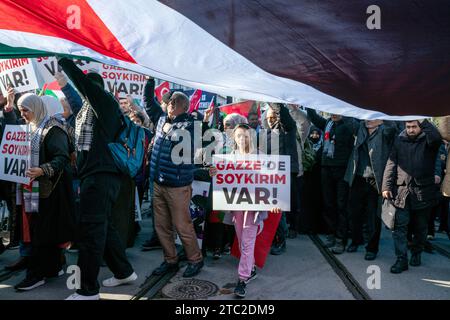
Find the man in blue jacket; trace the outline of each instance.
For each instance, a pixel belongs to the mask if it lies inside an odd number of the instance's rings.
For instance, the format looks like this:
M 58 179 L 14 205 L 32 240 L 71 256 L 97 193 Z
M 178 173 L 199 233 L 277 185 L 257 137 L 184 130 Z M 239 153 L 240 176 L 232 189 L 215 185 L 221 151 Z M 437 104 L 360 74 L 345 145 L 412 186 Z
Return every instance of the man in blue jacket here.
M 154 270 L 153 274 L 160 275 L 170 271 L 178 271 L 178 258 L 173 235 L 174 226 L 182 242 L 189 264 L 183 275 L 185 277 L 192 277 L 198 274 L 203 266 L 203 258 L 197 241 L 197 237 L 191 220 L 189 208 L 191 199 L 193 176 L 195 168 L 193 161 L 194 122 L 192 117 L 187 112 L 189 108 L 189 98 L 181 92 L 174 92 L 171 96 L 167 108 L 167 114 L 161 113 L 161 109 L 154 105 L 147 111 L 152 120 L 154 115 L 159 114 L 150 164 L 150 180 L 153 184 L 153 208 L 156 231 L 163 249 L 164 261 L 161 266 Z M 181 155 L 173 150 L 179 143 L 190 146 L 190 151 Z M 180 155 L 180 159 L 174 159 Z M 183 141 L 179 141 L 181 136 Z

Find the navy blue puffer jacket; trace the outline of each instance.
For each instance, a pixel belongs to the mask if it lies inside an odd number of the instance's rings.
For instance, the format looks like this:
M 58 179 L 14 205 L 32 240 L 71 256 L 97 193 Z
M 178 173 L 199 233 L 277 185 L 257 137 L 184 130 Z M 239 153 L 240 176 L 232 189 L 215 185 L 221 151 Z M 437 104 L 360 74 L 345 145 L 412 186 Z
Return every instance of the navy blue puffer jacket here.
M 193 161 L 194 122 L 192 117 L 186 113 L 176 117 L 173 121 L 169 122 L 167 115 L 163 115 L 159 119 L 155 135 L 155 139 L 152 152 L 150 166 L 150 179 L 160 185 L 171 187 L 183 187 L 191 184 L 193 180 L 193 176 L 195 168 Z M 184 154 L 179 164 L 175 163 L 171 156 L 173 148 L 179 143 L 183 143 L 183 139 L 190 135 L 190 154 Z M 162 130 L 166 123 L 170 123 L 171 127 L 166 133 Z M 189 151 L 187 148 L 182 151 Z

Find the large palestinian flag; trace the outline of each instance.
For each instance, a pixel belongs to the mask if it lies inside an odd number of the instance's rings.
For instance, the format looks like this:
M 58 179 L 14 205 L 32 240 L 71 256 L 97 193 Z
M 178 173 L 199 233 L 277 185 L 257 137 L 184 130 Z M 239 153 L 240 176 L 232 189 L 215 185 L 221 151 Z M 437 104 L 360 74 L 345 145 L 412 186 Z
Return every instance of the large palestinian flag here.
M 450 89 L 450 2 L 446 0 L 379 0 L 374 10 L 373 1 L 361 0 L 331 1 L 299 0 L 134 0 L 128 1 L 84 0 L 1 0 L 0 5 L 0 58 L 27 56 L 39 56 L 56 53 L 79 57 L 85 57 L 205 91 L 257 101 L 275 101 L 295 103 L 325 111 L 363 118 L 390 118 L 385 115 L 444 115 L 449 113 Z

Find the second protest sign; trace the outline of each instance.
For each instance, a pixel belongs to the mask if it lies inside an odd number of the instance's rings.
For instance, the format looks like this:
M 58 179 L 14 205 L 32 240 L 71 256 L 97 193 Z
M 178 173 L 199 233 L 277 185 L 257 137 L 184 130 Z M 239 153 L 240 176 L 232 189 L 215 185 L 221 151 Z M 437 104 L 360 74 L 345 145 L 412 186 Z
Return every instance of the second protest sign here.
M 252 154 L 250 155 L 213 155 L 213 161 L 214 165 L 217 169 L 217 175 L 213 177 L 213 210 L 242 211 L 246 210 L 255 211 L 268 211 L 276 207 L 284 211 L 290 211 L 290 156 L 279 156 L 257 155 Z

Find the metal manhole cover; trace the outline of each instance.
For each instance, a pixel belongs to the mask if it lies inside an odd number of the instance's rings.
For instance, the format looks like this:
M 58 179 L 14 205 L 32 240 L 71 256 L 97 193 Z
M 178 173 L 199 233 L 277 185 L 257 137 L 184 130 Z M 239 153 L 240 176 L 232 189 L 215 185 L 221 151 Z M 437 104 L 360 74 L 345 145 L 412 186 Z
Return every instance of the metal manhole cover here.
M 172 283 L 168 284 L 162 289 L 162 293 L 164 297 L 176 299 L 202 299 L 216 294 L 218 290 L 218 286 L 213 283 L 208 281 L 196 279 L 187 279 Z

